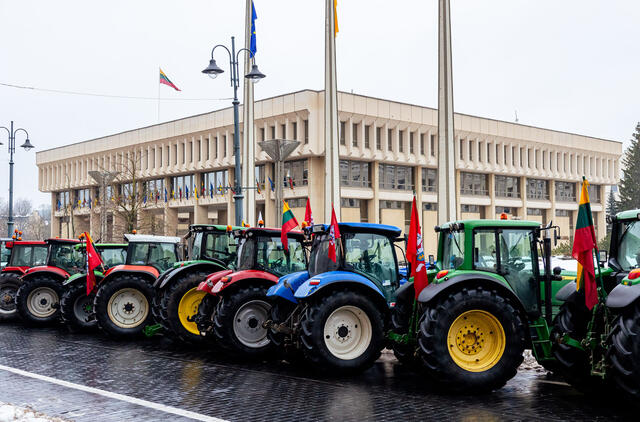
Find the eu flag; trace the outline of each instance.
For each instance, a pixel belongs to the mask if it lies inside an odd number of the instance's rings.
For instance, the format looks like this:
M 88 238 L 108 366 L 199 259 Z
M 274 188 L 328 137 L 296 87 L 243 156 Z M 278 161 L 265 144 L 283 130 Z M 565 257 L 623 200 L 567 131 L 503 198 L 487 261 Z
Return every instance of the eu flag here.
M 255 10 L 255 6 L 252 0 L 252 8 L 251 29 L 250 50 L 252 59 L 254 57 L 257 51 L 256 41 L 256 37 L 255 20 L 257 19 L 257 15 Z

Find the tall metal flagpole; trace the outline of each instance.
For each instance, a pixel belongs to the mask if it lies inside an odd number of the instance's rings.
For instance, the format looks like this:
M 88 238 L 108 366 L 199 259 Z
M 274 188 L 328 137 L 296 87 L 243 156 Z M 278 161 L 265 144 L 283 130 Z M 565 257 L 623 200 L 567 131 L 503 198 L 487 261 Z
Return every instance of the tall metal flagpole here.
M 439 49 L 438 60 L 439 66 L 438 89 L 438 223 L 440 224 L 457 219 L 458 212 L 457 207 L 458 200 L 456 188 L 453 106 L 453 95 L 452 72 L 451 47 L 450 0 L 439 0 L 439 12 L 438 39 Z
M 328 223 L 331 217 L 332 203 L 335 207 L 336 217 L 340 222 L 341 216 L 340 204 L 339 159 L 338 116 L 337 97 L 336 56 L 335 47 L 336 25 L 334 5 L 334 0 L 325 0 L 325 90 L 324 95 L 325 111 L 325 192 L 324 221 Z
M 159 124 L 160 120 L 160 88 L 161 90 L 159 79 L 158 82 L 158 92 L 157 111 L 157 121 Z M 158 69 L 158 76 L 160 73 L 160 66 Z
M 250 79 L 244 78 L 243 105 L 243 128 L 242 151 L 242 186 L 252 186 L 255 182 L 254 172 L 255 164 L 254 110 L 253 82 Z M 246 189 L 243 214 L 246 223 L 252 226 L 257 224 L 255 214 L 256 205 L 255 194 L 255 189 Z M 245 49 L 251 50 L 252 22 L 252 0 L 246 0 L 245 27 Z M 248 74 L 251 70 L 251 66 L 253 61 L 249 54 L 245 54 L 244 66 L 245 70 L 244 75 Z

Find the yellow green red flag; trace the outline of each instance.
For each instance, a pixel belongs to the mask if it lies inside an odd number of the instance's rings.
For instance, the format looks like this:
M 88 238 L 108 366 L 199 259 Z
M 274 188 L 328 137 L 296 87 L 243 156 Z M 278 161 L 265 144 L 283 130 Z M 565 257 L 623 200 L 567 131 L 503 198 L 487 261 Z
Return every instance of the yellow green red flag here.
M 162 70 L 163 69 L 159 69 L 160 74 L 159 79 L 159 83 L 162 84 L 166 85 L 173 88 L 177 91 L 181 91 L 176 85 L 171 82 L 171 81 Z
M 283 213 L 282 220 L 281 237 L 281 241 L 285 250 L 288 251 L 288 242 L 287 233 L 297 227 L 298 223 L 293 213 L 288 205 L 286 201 L 283 200 Z
M 589 182 L 584 178 L 580 196 L 577 220 L 572 251 L 572 257 L 578 261 L 577 284 L 577 291 L 584 291 L 585 297 L 585 303 L 588 309 L 592 309 L 598 301 L 594 264 L 594 251 L 597 247 L 597 244 L 588 191 Z

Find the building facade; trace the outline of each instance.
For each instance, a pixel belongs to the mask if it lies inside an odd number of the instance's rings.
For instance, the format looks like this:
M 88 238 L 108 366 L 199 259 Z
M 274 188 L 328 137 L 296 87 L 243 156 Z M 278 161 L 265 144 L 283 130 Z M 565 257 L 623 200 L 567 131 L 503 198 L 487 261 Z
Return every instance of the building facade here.
M 230 187 L 234 181 L 233 130 L 232 108 L 216 111 L 39 152 L 37 156 L 39 190 L 51 193 L 52 236 L 74 236 L 85 230 L 99 232 L 101 203 L 97 185 L 87 173 L 92 170 L 120 171 L 117 183 L 107 189 L 110 236 L 120 239 L 118 204 L 136 200 L 131 197 L 133 178 L 138 203 L 140 224 L 149 220 L 146 231 L 168 235 L 183 235 L 191 223 L 231 224 L 234 220 L 234 206 Z M 617 184 L 622 146 L 619 142 L 461 114 L 455 114 L 456 175 L 460 218 L 496 218 L 505 212 L 510 218 L 527 219 L 560 225 L 562 239 L 571 240 L 582 176 L 588 177 L 596 228 L 599 238 L 605 235 L 605 187 Z M 378 222 L 408 228 L 413 191 L 417 192 L 417 204 L 422 213 L 426 253 L 434 253 L 436 236 L 432 228 L 437 223 L 437 109 L 339 92 L 341 209 L 343 221 Z M 284 195 L 299 221 L 303 217 L 306 198 L 310 198 L 316 223 L 328 220 L 323 214 L 324 182 L 324 91 L 305 90 L 258 101 L 254 105 L 256 142 L 276 138 L 299 140 L 300 144 L 285 163 L 285 180 L 274 181 L 274 168 L 267 155 L 256 146 L 255 179 L 244 183 L 256 191 L 256 215 L 262 214 L 268 226 L 277 226 L 281 217 L 275 214 L 273 183 L 285 183 Z

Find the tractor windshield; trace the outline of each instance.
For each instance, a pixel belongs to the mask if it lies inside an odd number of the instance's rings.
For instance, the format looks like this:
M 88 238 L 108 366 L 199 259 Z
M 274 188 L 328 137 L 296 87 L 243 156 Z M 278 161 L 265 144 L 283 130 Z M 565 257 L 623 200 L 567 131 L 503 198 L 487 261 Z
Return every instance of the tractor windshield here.
M 464 261 L 464 231 L 443 231 L 441 235 L 444 236 L 442 255 L 442 269 L 456 269 L 462 265 Z
M 640 268 L 640 221 L 636 220 L 628 223 L 623 233 L 618 252 L 618 261 L 624 271 L 629 271 L 635 268 Z
M 131 242 L 129 246 L 126 259 L 128 264 L 133 265 L 146 265 L 153 266 L 161 272 L 170 268 L 178 259 L 176 251 L 176 245 L 172 243 L 153 243 Z
M 122 248 L 108 248 L 100 250 L 100 254 L 105 267 L 111 267 L 122 264 L 126 263 L 126 249 Z
M 4 267 L 8 262 L 10 258 L 11 254 L 11 250 L 10 249 L 6 247 L 6 243 L 2 242 L 0 245 L 0 267 Z
M 71 274 L 74 274 L 83 271 L 85 266 L 84 249 L 74 247 L 77 245 L 70 243 L 58 243 L 60 244 L 53 243 L 50 249 L 48 262 L 50 266 L 54 266 L 62 269 Z
M 285 253 L 280 237 L 257 236 L 245 240 L 240 247 L 240 255 L 238 264 L 239 270 L 258 269 L 280 276 L 294 272 L 304 270 L 306 266 L 303 246 L 296 238 L 288 238 L 288 246 L 289 252 Z
M 323 234 L 321 235 L 316 235 L 314 238 L 310 254 L 308 272 L 311 277 L 318 274 L 331 271 L 335 271 L 339 268 L 342 257 L 341 250 L 341 241 L 336 241 L 336 250 L 337 262 L 334 263 L 328 256 L 329 244 L 330 243 L 328 234 Z
M 27 245 L 19 245 L 14 243 L 10 261 L 10 266 L 23 267 L 29 267 L 46 265 L 46 262 L 48 249 L 46 245 L 37 245 L 33 246 Z
M 235 262 L 237 255 L 237 247 L 230 234 L 226 233 L 207 233 L 203 244 L 202 257 L 204 258 L 215 259 L 223 262 L 226 266 L 230 266 Z

